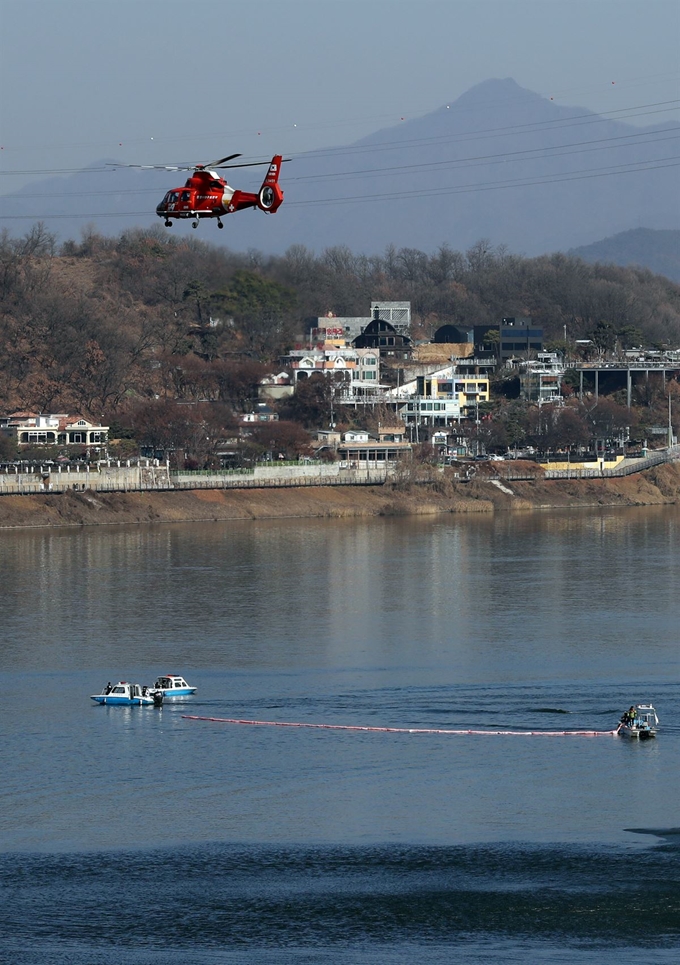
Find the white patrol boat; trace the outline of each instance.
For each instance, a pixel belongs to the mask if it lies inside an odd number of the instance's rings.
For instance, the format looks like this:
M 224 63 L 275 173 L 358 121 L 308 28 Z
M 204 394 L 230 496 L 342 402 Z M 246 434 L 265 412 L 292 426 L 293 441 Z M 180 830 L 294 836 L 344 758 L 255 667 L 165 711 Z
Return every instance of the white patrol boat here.
M 188 696 L 194 694 L 198 688 L 189 685 L 182 676 L 167 674 L 158 677 L 153 686 L 149 690 L 154 693 L 161 693 L 165 697 L 170 698 Z
M 622 717 L 616 730 L 619 735 L 636 739 L 647 739 L 656 737 L 659 720 L 654 707 L 650 705 L 639 704 L 632 706 Z
M 121 681 L 114 685 L 107 684 L 100 694 L 91 695 L 92 700 L 100 704 L 126 706 L 161 706 L 163 699 L 162 694 L 157 695 L 151 692 L 150 688 L 139 684 Z

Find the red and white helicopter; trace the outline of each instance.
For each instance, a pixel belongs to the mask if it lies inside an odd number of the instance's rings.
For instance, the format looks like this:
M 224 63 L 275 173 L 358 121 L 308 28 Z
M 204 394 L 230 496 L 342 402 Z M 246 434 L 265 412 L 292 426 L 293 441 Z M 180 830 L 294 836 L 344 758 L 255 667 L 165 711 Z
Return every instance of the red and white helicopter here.
M 157 165 L 125 165 L 131 167 L 175 171 L 192 171 L 191 175 L 182 187 L 169 190 L 156 208 L 157 215 L 163 219 L 166 227 L 172 227 L 172 219 L 192 219 L 192 227 L 197 229 L 200 218 L 216 218 L 219 229 L 223 228 L 222 218 L 228 214 L 248 208 L 258 208 L 266 213 L 275 213 L 283 202 L 284 194 L 279 184 L 280 171 L 283 160 L 282 155 L 275 155 L 270 162 L 256 162 L 232 165 L 225 163 L 243 155 L 233 154 L 221 159 L 188 167 Z M 232 188 L 223 177 L 216 173 L 218 169 L 257 166 L 266 163 L 270 166 L 258 193 L 247 192 Z

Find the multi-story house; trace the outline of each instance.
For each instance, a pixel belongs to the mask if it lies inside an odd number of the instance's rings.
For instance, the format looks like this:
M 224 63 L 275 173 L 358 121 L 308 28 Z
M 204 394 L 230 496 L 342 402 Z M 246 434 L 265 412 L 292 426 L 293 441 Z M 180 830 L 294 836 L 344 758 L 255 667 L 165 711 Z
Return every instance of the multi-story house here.
M 378 320 L 386 321 L 397 335 L 409 337 L 411 325 L 411 306 L 409 301 L 372 301 L 370 307 L 370 315 L 355 317 L 337 316 L 331 313 L 314 319 L 310 331 L 310 345 L 324 342 L 328 339 L 341 340 L 349 343 L 364 332 L 371 322 Z
M 0 418 L 0 433 L 15 439 L 18 446 L 81 446 L 99 448 L 105 447 L 107 443 L 109 427 L 90 422 L 78 415 L 58 414 L 38 414 L 27 412 L 18 412 Z
M 338 399 L 344 401 L 355 402 L 372 398 L 380 394 L 384 388 L 380 383 L 380 352 L 370 349 L 325 347 L 308 350 L 294 350 L 281 360 L 284 365 L 291 370 L 294 384 L 315 374 L 332 378 Z
M 469 374 L 461 374 L 454 364 L 425 376 L 420 376 L 389 392 L 388 395 L 396 399 L 408 400 L 408 404 L 400 409 L 401 417 L 410 422 L 426 422 L 432 425 L 444 426 L 463 417 L 477 416 L 479 404 L 488 402 L 490 398 L 490 379 L 488 374 L 474 374 L 474 366 L 470 366 Z
M 561 385 L 565 371 L 565 366 L 556 353 L 549 353 L 538 353 L 536 360 L 531 360 L 521 363 L 519 375 L 520 383 L 520 394 L 523 399 L 541 404 L 555 402 L 561 399 Z

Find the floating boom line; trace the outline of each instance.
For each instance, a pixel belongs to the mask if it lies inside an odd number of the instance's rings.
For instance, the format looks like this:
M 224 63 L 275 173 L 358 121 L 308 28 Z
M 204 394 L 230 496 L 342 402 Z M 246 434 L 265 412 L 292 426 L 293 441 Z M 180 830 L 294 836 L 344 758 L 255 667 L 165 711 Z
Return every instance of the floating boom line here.
M 377 726 L 270 721 L 200 716 L 196 715 L 183 715 L 183 719 L 236 725 L 278 727 L 364 732 L 465 736 L 522 736 L 561 737 L 572 736 L 587 737 L 616 736 L 617 730 L 598 731 L 594 730 L 563 730 L 559 731 L 456 729 L 428 728 L 410 728 Z

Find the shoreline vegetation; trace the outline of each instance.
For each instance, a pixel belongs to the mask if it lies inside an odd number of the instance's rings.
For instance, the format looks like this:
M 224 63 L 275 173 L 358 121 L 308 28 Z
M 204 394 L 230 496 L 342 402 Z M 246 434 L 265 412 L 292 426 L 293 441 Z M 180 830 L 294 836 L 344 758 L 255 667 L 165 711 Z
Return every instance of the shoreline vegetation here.
M 528 512 L 551 509 L 668 505 L 680 503 L 680 463 L 663 464 L 627 477 L 546 480 L 538 476 L 532 480 L 513 481 L 481 474 L 465 484 L 454 480 L 448 474 L 425 472 L 421 478 L 406 476 L 379 486 L 314 487 L 270 489 L 210 489 L 175 491 L 101 492 L 91 491 L 28 495 L 8 495 L 0 497 L 0 529 L 7 529 L 256 519 L 430 515 L 456 513 Z

